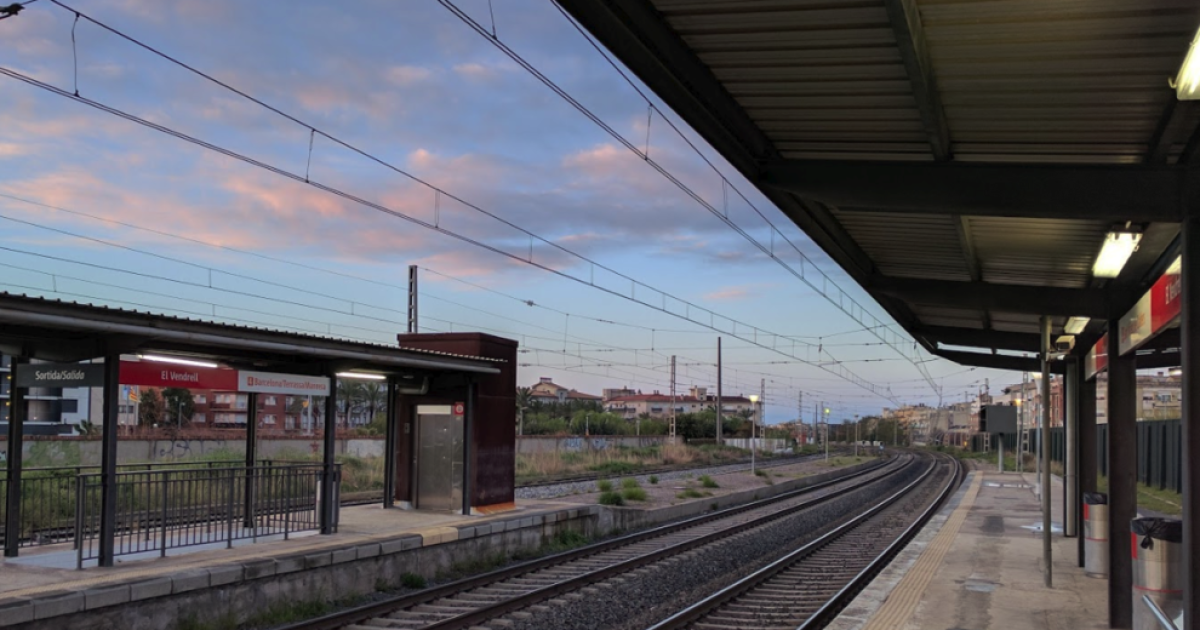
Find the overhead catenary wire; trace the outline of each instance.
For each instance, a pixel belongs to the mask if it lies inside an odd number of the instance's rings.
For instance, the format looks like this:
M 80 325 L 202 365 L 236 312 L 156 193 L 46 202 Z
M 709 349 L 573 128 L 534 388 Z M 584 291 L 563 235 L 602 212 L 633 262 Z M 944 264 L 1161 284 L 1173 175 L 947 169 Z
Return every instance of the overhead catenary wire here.
M 494 35 L 488 38 L 486 28 L 450 0 L 438 0 L 444 7 L 574 108 L 699 204 L 758 249 L 876 336 L 915 366 L 936 393 L 939 387 L 925 368 L 914 343 L 914 357 L 907 353 L 908 341 L 894 334 L 892 339 L 874 331 L 889 326 L 873 316 L 823 271 L 720 171 L 718 167 L 681 131 L 584 30 L 555 2 L 551 1 L 559 11 L 642 98 L 647 105 L 651 121 L 655 111 L 689 147 L 720 178 L 723 192 L 732 189 L 770 228 L 772 246 L 764 245 L 729 217 L 728 212 L 719 210 L 649 155 L 649 124 L 647 128 L 646 150 L 642 150 L 543 73 L 539 69 Z M 797 255 L 820 275 L 821 283 L 809 280 L 802 268 L 798 272 L 785 260 L 775 254 L 773 243 L 776 235 L 783 239 Z M 830 284 L 839 292 L 836 301 L 827 291 Z M 862 320 L 864 316 L 874 321 L 870 325 Z

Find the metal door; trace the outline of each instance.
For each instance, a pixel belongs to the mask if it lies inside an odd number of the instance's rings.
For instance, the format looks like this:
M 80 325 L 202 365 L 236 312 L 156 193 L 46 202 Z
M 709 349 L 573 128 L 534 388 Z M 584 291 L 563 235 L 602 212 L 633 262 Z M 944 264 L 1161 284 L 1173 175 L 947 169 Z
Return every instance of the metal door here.
M 453 415 L 450 405 L 419 405 L 417 411 L 416 508 L 425 510 L 452 511 L 461 507 L 463 450 L 461 418 Z

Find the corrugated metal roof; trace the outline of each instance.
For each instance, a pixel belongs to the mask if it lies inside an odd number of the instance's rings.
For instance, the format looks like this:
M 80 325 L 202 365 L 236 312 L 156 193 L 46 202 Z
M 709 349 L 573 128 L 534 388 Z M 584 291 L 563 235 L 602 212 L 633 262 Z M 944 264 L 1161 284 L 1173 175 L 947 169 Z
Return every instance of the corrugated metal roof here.
M 134 309 L 76 302 L 58 299 L 0 291 L 0 298 L 22 301 L 32 304 L 53 304 L 93 310 L 99 313 L 115 313 L 148 317 L 167 321 L 197 323 L 217 326 L 233 330 L 281 335 L 297 339 L 305 339 L 348 344 L 362 347 L 416 354 L 486 362 L 506 362 L 499 359 L 396 346 L 300 332 L 241 325 L 206 319 L 175 316 Z

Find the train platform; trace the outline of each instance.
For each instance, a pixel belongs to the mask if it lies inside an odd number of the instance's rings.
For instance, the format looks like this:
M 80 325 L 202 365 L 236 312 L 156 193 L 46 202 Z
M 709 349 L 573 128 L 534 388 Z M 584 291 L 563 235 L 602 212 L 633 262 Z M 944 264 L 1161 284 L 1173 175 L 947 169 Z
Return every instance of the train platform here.
M 1077 563 L 1077 539 L 1062 536 L 1062 481 L 1055 478 L 1051 484 L 1053 588 L 1045 588 L 1042 566 L 1042 516 L 1036 475 L 977 470 L 971 473 L 953 499 L 843 612 L 831 627 L 835 630 L 913 630 L 931 628 L 953 628 L 957 630 L 1046 630 L 1107 628 L 1107 587 L 1105 580 L 1087 577 Z
M 74 627 L 66 622 L 81 613 L 97 616 L 80 623 L 101 623 L 100 615 L 119 614 L 125 605 L 191 592 L 195 595 L 220 589 L 228 593 L 219 599 L 232 603 L 231 591 L 271 576 L 279 586 L 293 576 L 299 583 L 295 588 L 299 594 L 319 584 L 334 598 L 339 592 L 372 591 L 376 576 L 411 572 L 432 577 L 431 569 L 446 567 L 498 549 L 518 549 L 538 544 L 546 533 L 565 527 L 589 533 L 597 521 L 599 507 L 544 500 L 519 500 L 514 510 L 483 516 L 380 508 L 376 506 L 343 507 L 337 534 L 326 537 L 313 532 L 295 533 L 287 540 L 264 540 L 227 550 L 225 544 L 171 550 L 167 557 L 118 556 L 116 567 L 76 569 L 76 553 L 69 543 L 24 549 L 20 557 L 0 559 L 0 627 L 22 626 L 40 620 L 64 623 L 53 627 Z M 319 573 L 322 577 L 315 583 L 310 576 Z

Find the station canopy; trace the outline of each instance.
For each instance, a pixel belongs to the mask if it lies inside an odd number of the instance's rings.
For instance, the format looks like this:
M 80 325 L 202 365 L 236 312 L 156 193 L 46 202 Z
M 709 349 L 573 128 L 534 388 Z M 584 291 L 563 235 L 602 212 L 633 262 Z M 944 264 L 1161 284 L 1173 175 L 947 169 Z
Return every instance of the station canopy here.
M 1060 330 L 1073 315 L 1091 319 L 1077 336 L 1076 354 L 1092 346 L 1109 321 L 1125 314 L 1179 255 L 1181 209 L 1200 198 L 1200 109 L 1171 87 L 1200 23 L 1200 4 L 1192 0 L 617 0 L 558 0 L 574 17 L 821 247 L 929 352 L 968 365 L 1037 371 L 1036 361 L 1016 354 L 1039 351 L 1038 319 L 1046 314 Z M 1138 248 L 1115 278 L 1098 277 L 1092 269 L 1108 234 L 1139 234 Z
M 73 362 L 114 355 L 163 353 L 178 357 L 193 357 L 219 361 L 229 366 L 257 370 L 273 370 L 297 374 L 326 375 L 330 371 L 364 371 L 415 378 L 435 372 L 494 374 L 501 372 L 494 359 L 354 341 L 294 332 L 241 326 L 18 295 L 0 292 L 0 353 L 52 361 Z

